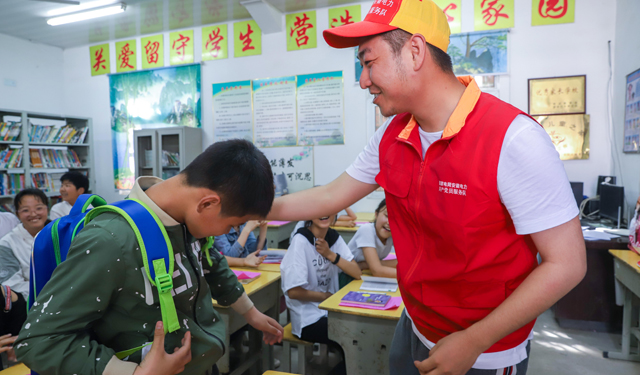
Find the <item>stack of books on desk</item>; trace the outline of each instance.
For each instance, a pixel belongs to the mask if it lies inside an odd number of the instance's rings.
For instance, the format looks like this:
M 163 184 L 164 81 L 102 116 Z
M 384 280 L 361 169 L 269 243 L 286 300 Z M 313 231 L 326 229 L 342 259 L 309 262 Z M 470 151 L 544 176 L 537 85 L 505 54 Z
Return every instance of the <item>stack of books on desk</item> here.
M 263 263 L 268 264 L 279 264 L 282 262 L 283 258 L 286 253 L 286 250 L 262 250 L 264 251 L 260 251 L 259 255 L 262 256 L 266 256 L 265 261 L 264 259 Z
M 351 306 L 372 307 L 385 307 L 391 298 L 391 296 L 383 294 L 363 293 L 356 292 L 350 291 L 342 298 L 341 303 L 347 304 Z

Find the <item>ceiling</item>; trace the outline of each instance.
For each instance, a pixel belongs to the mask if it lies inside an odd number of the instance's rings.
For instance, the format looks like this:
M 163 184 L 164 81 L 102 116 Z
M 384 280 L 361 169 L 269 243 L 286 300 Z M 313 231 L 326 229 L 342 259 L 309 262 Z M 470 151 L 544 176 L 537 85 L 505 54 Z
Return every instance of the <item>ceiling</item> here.
M 111 40 L 132 37 L 165 31 L 250 18 L 249 12 L 240 4 L 240 0 L 113 0 L 113 3 L 123 2 L 127 4 L 126 12 L 115 15 L 53 27 L 46 23 L 49 11 L 70 6 L 66 4 L 31 0 L 3 0 L 0 15 L 0 33 L 35 42 L 63 48 L 76 47 Z M 308 9 L 358 2 L 358 0 L 263 0 L 283 13 L 288 13 Z M 81 4 L 96 0 L 80 0 Z

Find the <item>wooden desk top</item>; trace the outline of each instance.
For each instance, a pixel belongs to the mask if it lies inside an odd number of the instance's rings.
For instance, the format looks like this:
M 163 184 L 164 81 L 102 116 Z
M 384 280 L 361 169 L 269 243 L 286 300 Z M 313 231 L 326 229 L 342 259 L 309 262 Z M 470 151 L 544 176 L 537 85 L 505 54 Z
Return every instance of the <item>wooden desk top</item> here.
M 0 375 L 26 375 L 30 374 L 30 371 L 28 367 L 23 364 L 20 364 L 13 366 L 4 370 L 0 371 Z
M 293 375 L 295 374 L 281 372 L 275 371 L 267 371 L 262 375 Z
M 241 271 L 260 272 L 275 272 L 280 273 L 280 264 L 269 264 L 261 263 L 258 268 L 246 267 L 232 267 L 232 269 Z
M 337 231 L 350 232 L 354 232 L 355 234 L 359 228 L 358 226 L 352 227 L 333 226 L 331 226 L 331 228 Z
M 357 217 L 356 222 L 372 222 L 375 216 L 375 213 L 369 212 L 359 212 L 355 214 Z
M 361 280 L 354 280 L 336 293 L 324 301 L 319 306 L 320 308 L 325 310 L 350 314 L 354 315 L 392 320 L 399 320 L 401 314 L 404 309 L 404 304 L 403 302 L 399 308 L 391 310 L 377 310 L 338 306 L 344 296 L 350 291 L 358 291 L 363 281 Z M 401 292 L 397 291 L 393 293 L 388 293 L 376 292 L 374 293 L 386 294 L 395 297 L 399 297 Z
M 274 282 L 278 281 L 280 278 L 280 273 L 272 272 L 261 272 L 261 275 L 248 284 L 243 284 L 244 289 L 248 296 L 250 296 L 266 287 Z M 219 305 L 215 299 L 212 299 L 214 307 L 221 308 L 227 308 L 230 306 L 223 306 Z M 252 272 L 256 272 L 256 270 L 252 268 Z M 236 269 L 235 267 L 231 269 Z
M 627 264 L 633 269 L 640 274 L 640 266 L 638 266 L 638 262 L 640 262 L 640 255 L 639 255 L 633 251 L 627 250 L 608 250 L 612 255 Z

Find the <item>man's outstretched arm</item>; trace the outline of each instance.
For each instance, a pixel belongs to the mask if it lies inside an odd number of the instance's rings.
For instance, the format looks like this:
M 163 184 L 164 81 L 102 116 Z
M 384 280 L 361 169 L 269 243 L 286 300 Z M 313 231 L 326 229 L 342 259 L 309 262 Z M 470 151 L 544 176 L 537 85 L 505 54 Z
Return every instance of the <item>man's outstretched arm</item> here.
M 335 214 L 356 202 L 374 191 L 379 186 L 375 184 L 369 184 L 358 181 L 344 172 L 338 178 L 326 185 L 317 187 L 281 197 L 275 199 L 271 210 L 268 216 L 268 220 L 306 220 L 325 216 Z

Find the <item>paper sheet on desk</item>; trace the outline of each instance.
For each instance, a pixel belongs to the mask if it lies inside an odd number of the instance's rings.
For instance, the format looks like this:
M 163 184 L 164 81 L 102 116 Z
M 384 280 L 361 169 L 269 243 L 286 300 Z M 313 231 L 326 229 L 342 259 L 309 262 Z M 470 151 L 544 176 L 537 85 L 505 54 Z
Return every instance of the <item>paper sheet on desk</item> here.
M 583 235 L 585 240 L 610 240 L 614 238 L 618 238 L 620 236 L 608 233 L 607 233 L 601 230 L 583 230 Z
M 386 310 L 395 309 L 399 307 L 402 303 L 402 298 L 400 297 L 392 297 L 389 301 L 384 307 L 370 306 L 366 306 L 355 304 L 354 304 L 347 302 L 340 302 L 339 306 L 360 308 L 376 310 Z
M 239 280 L 247 280 L 255 278 L 261 275 L 261 273 L 260 272 L 240 271 L 236 270 L 232 270 Z
M 382 260 L 397 260 L 397 258 L 396 253 L 390 253 Z

